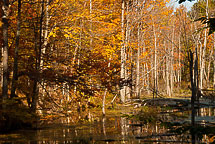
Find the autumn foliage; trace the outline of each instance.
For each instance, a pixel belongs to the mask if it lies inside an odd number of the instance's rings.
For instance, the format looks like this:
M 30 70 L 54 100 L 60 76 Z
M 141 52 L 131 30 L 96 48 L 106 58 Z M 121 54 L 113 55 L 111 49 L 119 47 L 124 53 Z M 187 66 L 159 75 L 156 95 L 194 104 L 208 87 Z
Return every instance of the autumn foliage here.
M 194 14 L 205 15 L 198 9 L 193 8 L 189 14 L 183 6 L 174 10 L 172 7 L 165 5 L 170 1 L 166 0 L 140 0 L 136 1 L 128 0 L 123 0 L 124 4 L 124 13 L 122 13 L 122 0 L 29 0 L 21 1 L 21 13 L 20 20 L 18 18 L 18 1 L 8 0 L 9 4 L 8 13 L 8 80 L 8 100 L 18 99 L 19 102 L 18 107 L 23 108 L 29 113 L 36 113 L 42 116 L 53 113 L 62 113 L 66 115 L 70 112 L 84 111 L 88 108 L 95 107 L 102 108 L 102 100 L 105 90 L 107 93 L 108 105 L 115 95 L 117 95 L 116 102 L 120 102 L 119 90 L 125 87 L 125 99 L 136 98 L 142 98 L 146 96 L 160 97 L 177 95 L 181 89 L 189 90 L 187 82 L 189 76 L 188 69 L 187 51 L 202 48 L 205 40 L 203 31 L 198 30 L 204 25 L 198 21 L 194 23 L 193 20 Z M 201 59 L 205 58 L 205 65 L 201 67 L 205 71 L 202 80 L 205 88 L 212 87 L 214 80 L 214 48 L 215 44 L 213 35 L 207 36 L 207 42 L 204 55 L 202 50 L 199 54 Z M 14 81 L 12 81 L 15 67 L 15 60 L 16 54 L 15 47 L 18 47 L 17 68 L 18 71 Z M 16 43 L 19 20 L 20 22 L 20 34 L 18 44 Z M 124 68 L 124 76 L 120 75 L 122 68 L 122 56 L 125 63 Z M 3 108 L 9 101 L 2 100 L 1 104 Z M 15 87 L 15 96 L 11 95 L 11 89 Z M 1 63 L 4 56 L 1 52 Z M 1 35 L 1 44 L 4 41 Z M 1 11 L 1 16 L 5 12 Z

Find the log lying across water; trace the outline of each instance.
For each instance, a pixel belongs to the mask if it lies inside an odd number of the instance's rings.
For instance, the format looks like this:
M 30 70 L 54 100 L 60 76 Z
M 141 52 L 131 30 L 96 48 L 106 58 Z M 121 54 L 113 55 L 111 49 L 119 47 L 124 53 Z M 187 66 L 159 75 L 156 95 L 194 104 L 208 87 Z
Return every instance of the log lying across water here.
M 167 107 L 165 106 L 175 107 L 188 106 L 190 102 L 190 100 L 186 99 L 181 99 L 165 98 L 159 98 L 155 99 L 147 99 L 142 101 L 142 105 L 158 106 Z
M 154 99 L 143 99 L 145 100 L 139 99 L 129 99 L 125 105 L 128 106 L 129 106 L 133 105 L 135 109 L 136 108 L 143 106 L 155 106 L 166 107 L 170 107 L 177 108 L 182 107 L 186 108 L 185 107 L 189 108 L 191 103 L 190 99 L 186 98 L 156 98 Z M 196 100 L 195 102 L 195 106 L 196 108 L 209 107 L 215 107 L 215 101 L 210 101 L 212 100 L 205 97 L 200 97 L 199 101 Z

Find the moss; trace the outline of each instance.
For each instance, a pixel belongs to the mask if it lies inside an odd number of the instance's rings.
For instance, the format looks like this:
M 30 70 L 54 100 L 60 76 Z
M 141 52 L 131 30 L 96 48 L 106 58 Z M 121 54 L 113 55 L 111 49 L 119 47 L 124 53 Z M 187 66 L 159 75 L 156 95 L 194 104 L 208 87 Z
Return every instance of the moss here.
M 140 111 L 135 114 L 123 114 L 122 117 L 125 117 L 129 119 L 134 119 L 143 123 L 154 123 L 159 120 L 158 115 L 161 110 L 158 106 L 158 108 L 145 106 L 143 107 L 142 107 Z

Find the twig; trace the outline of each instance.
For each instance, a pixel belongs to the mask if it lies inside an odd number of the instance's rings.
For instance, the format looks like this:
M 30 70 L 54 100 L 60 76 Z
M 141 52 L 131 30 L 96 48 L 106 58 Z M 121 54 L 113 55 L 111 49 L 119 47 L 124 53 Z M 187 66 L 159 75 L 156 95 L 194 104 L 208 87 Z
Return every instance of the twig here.
M 42 83 L 41 82 L 39 83 L 45 91 L 50 100 L 52 100 L 52 101 L 57 107 L 61 108 L 61 106 L 59 106 L 49 94 L 48 92 Z

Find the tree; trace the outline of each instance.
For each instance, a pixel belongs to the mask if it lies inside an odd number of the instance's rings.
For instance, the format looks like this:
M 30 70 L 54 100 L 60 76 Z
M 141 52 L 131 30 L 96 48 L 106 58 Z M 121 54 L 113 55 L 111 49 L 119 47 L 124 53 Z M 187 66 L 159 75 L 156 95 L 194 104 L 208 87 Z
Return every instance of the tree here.
M 13 74 L 12 82 L 11 91 L 11 97 L 15 97 L 16 86 L 16 82 L 18 79 L 18 59 L 19 43 L 20 38 L 21 24 L 21 0 L 18 0 L 18 7 L 17 22 L 17 27 L 16 38 L 14 54 L 14 59 Z
M 9 8 L 9 0 L 3 0 L 3 4 L 2 9 L 3 13 L 2 18 L 3 27 L 2 25 L 3 37 L 3 62 L 2 60 L 3 64 L 3 74 L 2 95 L 2 100 L 5 101 L 8 97 L 8 78 L 9 74 L 8 65 L 8 24 Z
M 215 32 L 215 18 L 212 17 L 212 18 L 205 16 L 207 17 L 202 17 L 196 20 L 199 21 L 200 21 L 204 24 L 208 23 L 207 24 L 207 27 L 204 27 L 209 29 L 209 35 Z M 187 1 L 186 0 L 180 0 L 179 0 L 179 4 L 183 3 L 183 2 Z M 190 2 L 195 0 L 187 0 L 188 1 L 190 1 Z
M 121 83 L 120 95 L 122 103 L 124 103 L 126 99 L 126 86 L 124 81 L 126 80 L 126 54 L 125 45 L 124 38 L 125 32 L 124 28 L 125 30 L 124 25 L 125 25 L 124 23 L 125 7 L 125 0 L 122 0 L 122 5 L 121 10 L 122 8 L 121 19 L 121 23 L 122 39 L 121 54 L 121 68 L 120 77 L 122 82 Z

